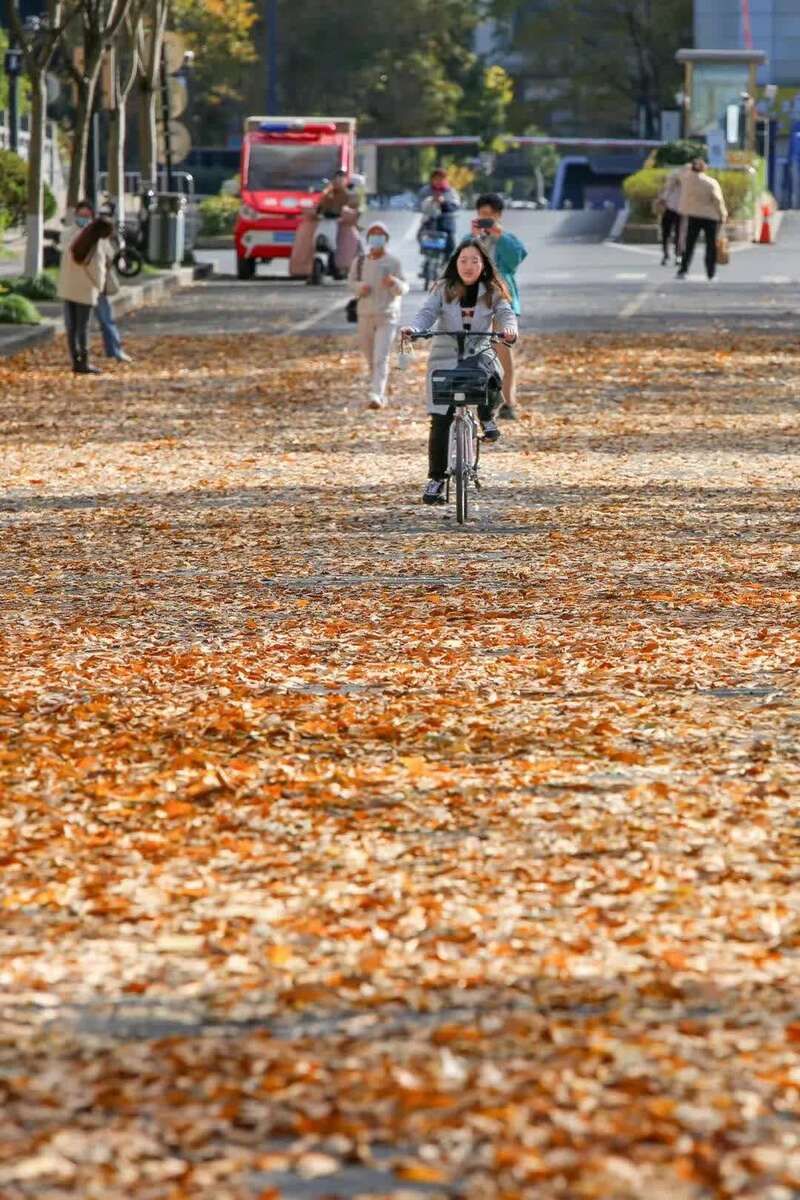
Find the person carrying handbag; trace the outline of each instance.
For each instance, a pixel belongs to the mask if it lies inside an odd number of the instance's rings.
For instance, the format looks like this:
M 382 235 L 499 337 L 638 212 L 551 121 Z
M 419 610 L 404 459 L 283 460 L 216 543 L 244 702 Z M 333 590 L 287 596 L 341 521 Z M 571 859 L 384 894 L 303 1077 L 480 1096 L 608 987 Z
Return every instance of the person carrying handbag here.
M 395 338 L 399 321 L 401 299 L 409 290 L 400 260 L 386 252 L 390 232 L 382 222 L 372 222 L 367 231 L 368 252 L 358 256 L 351 264 L 348 281 L 357 301 L 357 316 L 359 343 L 366 359 L 370 377 L 368 408 L 377 410 L 385 406 L 391 348 Z
M 693 160 L 689 169 L 681 172 L 681 186 L 679 206 L 682 221 L 683 252 L 677 278 L 686 279 L 699 235 L 702 231 L 705 239 L 705 262 L 708 281 L 714 280 L 717 263 L 717 242 L 728 216 L 723 194 L 719 182 L 706 173 L 706 162 L 699 157 Z
M 64 320 L 73 371 L 80 374 L 100 374 L 99 369 L 89 364 L 88 333 L 91 313 L 105 287 L 106 277 L 106 255 L 100 244 L 101 240 L 109 237 L 113 230 L 111 223 L 102 218 L 95 219 L 92 205 L 85 200 L 76 205 L 73 223 L 65 229 L 58 283 L 58 294 L 64 302 Z

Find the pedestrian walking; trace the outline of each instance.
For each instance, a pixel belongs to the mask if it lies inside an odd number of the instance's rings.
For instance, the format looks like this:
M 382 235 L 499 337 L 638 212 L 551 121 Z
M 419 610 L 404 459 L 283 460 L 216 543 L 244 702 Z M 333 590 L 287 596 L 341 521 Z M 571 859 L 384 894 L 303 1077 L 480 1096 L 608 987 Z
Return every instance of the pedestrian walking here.
M 64 320 L 73 371 L 80 374 L 100 374 L 100 369 L 89 364 L 88 336 L 90 317 L 105 286 L 106 274 L 106 253 L 100 244 L 103 239 L 109 237 L 113 230 L 111 223 L 103 218 L 95 218 L 93 206 L 87 201 L 82 201 L 76 206 L 73 222 L 65 228 L 58 282 L 58 295 L 64 300 Z
M 449 261 L 443 277 L 428 294 L 412 325 L 403 328 L 400 333 L 407 334 L 435 329 L 447 332 L 499 333 L 511 344 L 517 337 L 517 323 L 505 284 L 477 239 L 470 238 L 461 243 Z M 446 481 L 450 426 L 453 419 L 453 407 L 434 403 L 431 377 L 435 369 L 452 368 L 457 365 L 457 352 L 453 339 L 434 339 L 428 363 L 427 380 L 428 411 L 431 417 L 428 447 L 429 477 L 422 496 L 423 504 L 445 504 Z M 495 443 L 501 436 L 489 405 L 481 405 L 477 410 L 486 444 Z M 495 374 L 502 374 L 502 368 L 488 339 L 470 338 L 469 353 L 494 362 Z
M 707 174 L 707 163 L 699 157 L 693 160 L 689 170 L 681 171 L 681 188 L 679 202 L 684 242 L 683 253 L 677 278 L 686 278 L 700 232 L 704 234 L 706 271 L 709 281 L 715 278 L 717 259 L 717 240 L 728 215 L 722 191 L 718 181 Z
M 359 341 L 366 360 L 370 377 L 368 406 L 371 410 L 385 407 L 390 355 L 399 322 L 401 298 L 410 290 L 400 260 L 388 253 L 389 231 L 381 221 L 371 222 L 367 232 L 367 253 L 359 255 L 352 263 L 349 274 L 349 284 L 357 299 L 357 313 Z
M 681 219 L 679 210 L 682 181 L 682 173 L 679 169 L 668 175 L 661 190 L 656 199 L 657 210 L 660 215 L 660 226 L 662 249 L 662 265 L 667 265 L 669 261 L 669 247 L 672 242 L 676 262 L 679 255 L 678 245 L 680 224 Z
M 502 224 L 504 204 L 501 196 L 495 193 L 486 193 L 479 196 L 476 203 L 476 217 L 471 224 L 473 234 L 495 266 L 500 277 L 506 285 L 514 313 L 518 318 L 521 312 L 520 296 L 516 276 L 517 269 L 527 256 L 527 251 L 523 243 L 514 235 L 505 231 Z M 516 419 L 516 367 L 512 345 L 507 343 L 497 344 L 497 353 L 503 368 L 503 403 L 497 416 L 506 419 Z

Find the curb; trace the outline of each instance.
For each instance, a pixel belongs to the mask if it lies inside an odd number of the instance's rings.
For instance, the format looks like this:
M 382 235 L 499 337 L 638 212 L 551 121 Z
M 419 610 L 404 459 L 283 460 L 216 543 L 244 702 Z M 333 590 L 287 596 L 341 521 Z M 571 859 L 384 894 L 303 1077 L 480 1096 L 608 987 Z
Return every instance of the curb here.
M 124 293 L 112 299 L 112 311 L 116 318 L 143 307 L 160 303 L 175 290 L 192 284 L 195 278 L 194 269 L 181 267 L 166 272 L 162 275 L 131 286 L 124 285 Z M 35 345 L 52 340 L 55 335 L 64 333 L 63 318 L 46 318 L 41 325 L 15 328 L 13 333 L 6 334 L 0 325 L 0 358 L 11 357 Z
M 45 320 L 42 324 L 36 326 L 14 327 L 8 327 L 12 332 L 0 334 L 0 358 L 12 357 L 33 347 L 53 340 L 56 332 L 55 322 Z
M 234 249 L 235 243 L 233 235 L 217 235 L 213 236 L 199 236 L 194 239 L 194 249 Z

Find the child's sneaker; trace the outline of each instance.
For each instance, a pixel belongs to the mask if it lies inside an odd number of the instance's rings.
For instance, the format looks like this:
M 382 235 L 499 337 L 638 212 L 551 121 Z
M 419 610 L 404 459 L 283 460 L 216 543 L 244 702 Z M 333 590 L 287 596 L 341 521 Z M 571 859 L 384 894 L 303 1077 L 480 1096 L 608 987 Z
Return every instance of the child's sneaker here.
M 496 442 L 501 436 L 501 432 L 493 418 L 485 421 L 481 422 L 484 440 L 490 443 Z
M 423 503 L 431 505 L 446 504 L 445 491 L 446 485 L 444 480 L 429 479 L 426 484 L 422 497 Z

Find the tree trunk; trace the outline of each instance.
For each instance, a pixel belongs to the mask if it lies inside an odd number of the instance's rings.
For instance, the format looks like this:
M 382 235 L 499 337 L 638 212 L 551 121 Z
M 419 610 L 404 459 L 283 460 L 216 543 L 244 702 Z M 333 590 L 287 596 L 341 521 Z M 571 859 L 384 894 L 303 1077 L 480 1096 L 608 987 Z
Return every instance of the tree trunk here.
M 124 100 L 109 111 L 108 168 L 108 189 L 116 204 L 117 217 L 120 227 L 124 224 L 125 212 L 125 162 L 126 114 Z
M 36 276 L 41 272 L 43 261 L 43 166 L 46 116 L 46 87 L 44 71 L 39 70 L 35 74 L 29 73 L 31 95 L 30 138 L 28 160 L 25 272 L 27 276 Z
M 84 196 L 85 191 L 86 169 L 89 135 L 89 126 L 91 121 L 95 84 L 85 79 L 78 88 L 78 100 L 76 112 L 75 127 L 67 194 L 67 208 L 72 211 Z
M 143 187 L 151 186 L 157 189 L 157 108 L 158 92 L 143 81 L 141 93 L 140 116 L 140 168 Z

